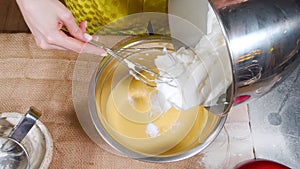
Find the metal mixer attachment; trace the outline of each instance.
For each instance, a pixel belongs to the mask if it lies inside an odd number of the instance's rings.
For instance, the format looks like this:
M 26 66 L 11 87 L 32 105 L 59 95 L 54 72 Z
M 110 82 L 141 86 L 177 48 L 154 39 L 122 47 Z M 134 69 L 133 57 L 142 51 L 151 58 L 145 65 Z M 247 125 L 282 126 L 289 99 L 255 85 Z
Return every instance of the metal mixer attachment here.
M 98 42 L 93 41 L 89 41 L 88 43 L 101 48 L 105 49 L 107 53 L 117 60 L 121 63 L 125 65 L 129 70 L 130 75 L 132 75 L 135 79 L 140 81 L 144 83 L 146 85 L 152 87 L 156 87 L 157 82 L 158 83 L 165 83 L 171 86 L 176 86 L 176 84 L 175 77 L 172 76 L 165 71 L 161 70 L 155 70 L 148 68 L 150 67 L 145 66 L 121 56 L 120 55 L 104 45 Z M 138 53 L 143 48 L 130 48 L 130 53 L 131 52 Z M 165 52 L 170 58 L 174 58 L 173 57 L 170 53 Z M 129 50 L 129 48 L 126 48 L 126 50 Z

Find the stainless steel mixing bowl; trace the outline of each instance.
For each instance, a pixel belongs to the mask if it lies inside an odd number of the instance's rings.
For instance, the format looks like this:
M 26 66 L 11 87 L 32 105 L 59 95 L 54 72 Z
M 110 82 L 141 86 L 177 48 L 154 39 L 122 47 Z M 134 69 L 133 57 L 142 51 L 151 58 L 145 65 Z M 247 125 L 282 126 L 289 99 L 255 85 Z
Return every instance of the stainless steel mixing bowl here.
M 80 121 L 85 120 L 82 124 L 89 135 L 99 146 L 108 151 L 120 155 L 124 155 L 136 159 L 149 162 L 172 162 L 185 159 L 201 152 L 218 136 L 223 127 L 227 117 L 226 115 L 222 116 L 207 112 L 207 121 L 201 130 L 196 127 L 201 126 L 198 121 L 189 121 L 188 125 L 192 124 L 194 126 L 184 134 L 184 138 L 179 141 L 174 145 L 170 139 L 167 145 L 172 145 L 169 149 L 157 154 L 152 154 L 146 153 L 147 151 L 151 152 L 153 150 L 143 150 L 146 148 L 134 148 L 127 143 L 121 140 L 120 136 L 116 136 L 117 131 L 111 125 L 108 119 L 112 112 L 107 112 L 107 101 L 116 85 L 119 83 L 122 77 L 129 76 L 129 73 L 124 66 L 113 57 L 110 57 L 101 61 L 96 71 L 93 75 L 90 82 L 88 100 L 90 120 L 85 113 L 77 114 Z M 157 50 L 157 47 L 165 46 L 172 46 L 171 40 L 159 37 L 157 38 L 141 39 L 137 38 L 133 40 L 125 41 L 121 44 L 120 53 L 126 53 L 126 49 L 138 48 L 142 48 L 147 51 Z M 119 134 L 128 139 L 134 144 L 144 144 L 144 147 L 150 147 L 155 148 L 155 146 L 147 146 L 151 144 L 162 145 L 167 143 L 161 142 L 160 138 L 149 138 L 145 139 L 141 138 L 133 138 Z M 131 60 L 137 59 L 135 61 L 140 64 L 144 63 L 141 57 L 133 58 Z M 132 117 L 126 116 L 126 112 L 125 110 L 121 109 L 125 113 L 120 116 L 125 116 L 130 122 Z M 169 130 L 174 135 L 178 134 L 174 128 Z M 107 143 L 116 150 L 122 154 L 119 154 L 109 147 L 107 147 Z M 137 121 L 140 125 L 144 124 L 144 121 Z M 136 130 L 139 131 L 142 127 L 137 126 Z M 150 60 L 150 56 L 144 56 L 149 59 L 147 62 Z M 113 104 L 121 104 L 117 101 Z M 178 119 L 177 123 L 180 125 L 181 123 Z M 132 55 L 135 56 L 134 54 L 129 54 L 128 58 Z M 121 99 L 123 97 L 118 97 L 116 100 Z M 128 129 L 128 126 L 121 126 Z M 162 151 L 164 146 L 160 146 Z M 161 48 L 160 51 L 164 51 Z M 179 135 L 180 138 L 183 135 Z M 225 143 L 228 140 L 224 140 Z
M 299 63 L 300 33 L 300 0 L 234 0 L 209 0 L 216 14 L 224 33 L 228 48 L 232 61 L 232 65 L 234 80 L 234 89 L 235 105 L 247 101 L 260 97 L 275 87 L 278 82 L 283 80 Z

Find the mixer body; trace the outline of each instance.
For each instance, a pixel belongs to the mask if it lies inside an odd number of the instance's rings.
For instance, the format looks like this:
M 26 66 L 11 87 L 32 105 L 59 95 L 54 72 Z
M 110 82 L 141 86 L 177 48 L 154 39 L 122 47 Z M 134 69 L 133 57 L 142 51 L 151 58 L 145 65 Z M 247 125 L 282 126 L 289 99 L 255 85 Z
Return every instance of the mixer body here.
M 210 0 L 210 3 L 213 7 L 224 33 L 229 53 L 231 57 L 233 74 L 235 83 L 234 89 L 235 105 L 247 101 L 260 97 L 275 87 L 278 82 L 283 80 L 299 63 L 300 33 L 300 0 L 240 0 L 236 1 L 228 0 L 223 1 L 217 0 Z

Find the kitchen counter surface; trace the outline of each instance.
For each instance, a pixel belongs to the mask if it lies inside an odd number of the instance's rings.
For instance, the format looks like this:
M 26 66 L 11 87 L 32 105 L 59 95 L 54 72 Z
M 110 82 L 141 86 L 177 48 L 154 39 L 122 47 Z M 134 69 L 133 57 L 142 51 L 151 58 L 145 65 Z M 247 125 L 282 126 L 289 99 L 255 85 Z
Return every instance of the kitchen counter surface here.
M 292 168 L 299 168 L 300 164 L 300 93 L 300 64 L 281 84 L 277 86 L 269 93 L 257 100 L 250 103 L 249 106 L 249 113 L 251 125 L 253 141 L 255 149 L 255 157 L 262 158 L 271 159 L 282 163 Z

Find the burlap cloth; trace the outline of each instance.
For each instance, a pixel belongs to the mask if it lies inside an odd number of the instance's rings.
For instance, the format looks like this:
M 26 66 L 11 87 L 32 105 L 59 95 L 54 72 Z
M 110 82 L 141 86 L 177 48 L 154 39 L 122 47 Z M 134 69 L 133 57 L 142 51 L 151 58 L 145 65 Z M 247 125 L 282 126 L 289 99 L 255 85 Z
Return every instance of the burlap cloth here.
M 69 169 L 86 168 L 121 169 L 125 168 L 136 169 L 147 168 L 151 169 L 166 168 L 178 168 L 183 169 L 204 168 L 200 164 L 201 156 L 197 155 L 191 158 L 179 162 L 162 164 L 148 163 L 114 155 L 103 150 L 90 140 L 81 127 L 77 119 L 72 100 L 72 78 L 73 70 L 78 54 L 68 51 L 44 50 L 37 47 L 31 34 L 0 34 L 0 52 L 0 112 L 25 112 L 29 106 L 34 106 L 41 110 L 42 116 L 40 120 L 45 124 L 52 136 L 54 144 L 53 155 L 52 161 L 49 168 Z

